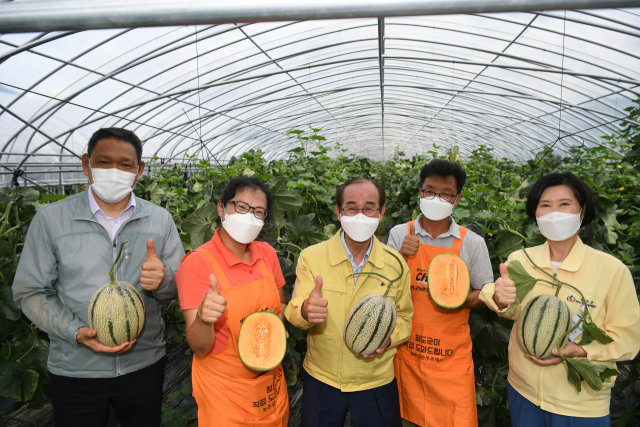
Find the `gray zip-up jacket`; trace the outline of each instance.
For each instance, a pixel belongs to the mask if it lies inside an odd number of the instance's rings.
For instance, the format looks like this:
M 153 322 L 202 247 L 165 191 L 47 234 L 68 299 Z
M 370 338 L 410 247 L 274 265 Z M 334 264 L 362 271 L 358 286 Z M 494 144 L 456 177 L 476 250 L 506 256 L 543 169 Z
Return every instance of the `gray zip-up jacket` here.
M 89 207 L 88 195 L 86 191 L 44 207 L 38 211 L 29 227 L 13 285 L 14 298 L 28 318 L 39 328 L 49 334 L 50 342 L 48 368 L 53 374 L 71 377 L 96 378 L 114 377 L 137 371 L 154 363 L 165 355 L 165 346 L 160 301 L 169 301 L 177 296 L 175 273 L 184 254 L 183 246 L 170 213 L 164 209 L 137 197 L 135 214 L 120 227 L 113 241 L 102 225 L 97 222 Z M 75 341 L 78 328 L 88 325 L 88 305 L 95 291 L 110 281 L 108 274 L 120 248 L 120 243 L 128 240 L 115 272 L 116 280 L 129 282 L 140 292 L 144 300 L 146 315 L 144 327 L 132 349 L 125 353 L 116 354 L 96 353 Z M 147 257 L 146 241 L 153 237 L 156 254 L 165 266 L 165 277 L 157 290 L 152 292 L 143 290 L 139 283 L 142 265 Z

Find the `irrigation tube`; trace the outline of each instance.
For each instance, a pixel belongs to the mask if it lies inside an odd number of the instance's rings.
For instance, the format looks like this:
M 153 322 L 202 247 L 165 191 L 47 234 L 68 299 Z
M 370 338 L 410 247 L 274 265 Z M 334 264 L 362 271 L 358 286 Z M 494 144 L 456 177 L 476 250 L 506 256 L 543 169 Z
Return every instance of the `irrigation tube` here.
M 102 0 L 18 1 L 0 3 L 0 33 L 72 31 L 95 29 L 146 27 L 249 22 L 335 19 L 380 17 L 535 11 L 640 7 L 640 0 L 233 0 L 118 0 L 106 1 Z

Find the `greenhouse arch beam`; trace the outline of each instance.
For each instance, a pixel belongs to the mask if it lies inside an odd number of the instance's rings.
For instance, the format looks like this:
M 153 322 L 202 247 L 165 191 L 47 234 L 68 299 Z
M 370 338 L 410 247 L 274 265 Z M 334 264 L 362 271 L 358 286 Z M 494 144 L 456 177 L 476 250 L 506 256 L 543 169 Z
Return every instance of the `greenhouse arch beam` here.
M 341 0 L 310 1 L 293 3 L 286 0 L 273 0 L 266 2 L 259 0 L 238 0 L 234 2 L 214 2 L 207 0 L 192 0 L 186 3 L 169 0 L 119 0 L 106 3 L 100 0 L 83 1 L 64 0 L 55 2 L 41 1 L 17 2 L 2 5 L 0 17 L 0 33 L 58 31 L 136 27 L 168 26 L 244 22 L 306 20 L 357 18 L 454 14 L 521 12 L 541 10 L 620 8 L 637 6 L 637 1 L 631 0 L 494 0 L 490 1 L 474 0 L 400 0 L 393 2 L 385 0 L 352 0 L 348 2 Z

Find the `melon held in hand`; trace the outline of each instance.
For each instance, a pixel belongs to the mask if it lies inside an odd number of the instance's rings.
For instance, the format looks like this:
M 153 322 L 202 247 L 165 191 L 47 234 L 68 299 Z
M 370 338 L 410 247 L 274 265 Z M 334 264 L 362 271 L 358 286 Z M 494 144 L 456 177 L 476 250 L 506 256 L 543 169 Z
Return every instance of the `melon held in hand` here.
M 570 327 L 571 317 L 570 311 L 566 303 L 552 295 L 540 295 L 531 299 L 524 308 L 518 321 L 518 339 L 523 349 L 527 354 L 543 359 L 552 358 L 552 350 L 556 348 L 558 341 Z M 564 343 L 560 346 L 564 347 Z
M 455 309 L 461 307 L 466 301 L 468 297 L 470 289 L 470 277 L 468 267 L 465 261 L 459 256 L 452 254 L 441 254 L 436 256 L 431 260 L 428 271 L 428 285 L 429 295 L 437 306 L 446 309 Z
M 277 367 L 281 362 L 284 357 L 286 350 L 287 339 L 285 327 L 279 316 L 271 312 L 262 311 L 253 313 L 245 318 L 240 329 L 238 341 L 238 349 L 240 357 L 245 366 L 257 371 L 268 371 Z
M 145 310 L 142 298 L 137 289 L 128 283 L 121 281 L 116 282 L 114 271 L 122 253 L 123 247 L 129 242 L 125 241 L 121 246 L 117 257 L 109 273 L 111 281 L 97 290 L 90 301 L 88 315 L 89 327 L 97 331 L 96 339 L 103 344 L 109 346 L 117 346 L 123 343 L 131 341 L 137 337 L 143 328 L 145 317 Z
M 397 309 L 393 300 L 386 298 L 394 282 L 398 281 L 404 273 L 403 264 L 395 254 L 385 249 L 387 253 L 394 257 L 400 266 L 400 274 L 396 279 L 390 280 L 380 274 L 373 272 L 361 272 L 360 275 L 372 275 L 380 277 L 387 281 L 387 289 L 383 296 L 375 293 L 366 295 L 356 303 L 347 316 L 344 329 L 344 339 L 347 346 L 355 353 L 362 355 L 368 355 L 373 354 L 385 344 L 393 332 L 397 318 Z

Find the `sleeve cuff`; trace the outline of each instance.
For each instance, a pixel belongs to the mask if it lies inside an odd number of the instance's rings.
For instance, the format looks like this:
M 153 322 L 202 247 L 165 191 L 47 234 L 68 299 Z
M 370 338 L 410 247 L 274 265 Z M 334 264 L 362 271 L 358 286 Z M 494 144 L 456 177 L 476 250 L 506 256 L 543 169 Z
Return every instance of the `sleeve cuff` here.
M 481 290 L 478 298 L 482 301 L 492 310 L 497 313 L 505 313 L 509 308 L 509 306 L 504 307 L 506 308 L 501 309 L 498 307 L 494 299 L 495 289 L 495 283 L 488 283 Z
M 305 330 L 309 329 L 313 325 L 305 320 L 302 315 L 301 310 L 304 300 L 296 306 L 293 301 L 290 301 L 285 311 L 285 316 L 289 322 L 295 326 L 300 329 Z
M 596 341 L 594 341 L 589 344 L 581 346 L 587 353 L 586 359 L 589 361 L 595 361 L 601 358 L 602 352 L 604 349 L 604 345 Z
M 77 335 L 81 327 L 86 327 L 88 326 L 78 323 L 73 323 L 68 329 L 69 341 L 72 346 L 76 349 L 78 348 L 80 344 L 78 343 L 77 339 Z

